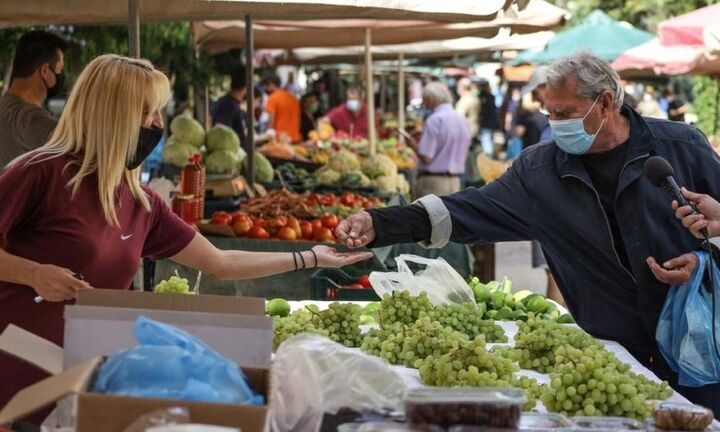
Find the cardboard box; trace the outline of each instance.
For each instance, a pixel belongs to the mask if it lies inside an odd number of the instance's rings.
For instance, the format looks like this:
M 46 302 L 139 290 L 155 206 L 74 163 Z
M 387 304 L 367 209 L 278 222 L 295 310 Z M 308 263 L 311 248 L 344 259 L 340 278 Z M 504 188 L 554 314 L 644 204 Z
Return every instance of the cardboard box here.
M 143 398 L 91 393 L 89 391 L 95 374 L 105 359 L 98 357 L 80 363 L 64 372 L 53 376 L 19 392 L 0 412 L 0 424 L 8 423 L 26 416 L 67 396 L 77 395 L 75 432 L 123 432 L 125 428 L 141 416 L 159 409 L 173 407 L 183 407 L 189 409 L 191 422 L 239 428 L 244 432 L 262 432 L 265 424 L 268 406 L 249 406 Z M 269 371 L 265 369 L 242 368 L 253 388 L 267 397 L 269 388 Z
M 171 294 L 158 294 L 142 292 L 120 292 L 112 290 L 93 290 L 80 293 L 76 305 L 65 307 L 65 324 L 63 362 L 65 369 L 92 358 L 106 356 L 137 345 L 133 332 L 136 319 L 141 316 L 179 327 L 198 337 L 222 355 L 234 361 L 241 367 L 266 368 L 270 366 L 272 346 L 273 319 L 264 315 L 264 300 L 256 298 Z

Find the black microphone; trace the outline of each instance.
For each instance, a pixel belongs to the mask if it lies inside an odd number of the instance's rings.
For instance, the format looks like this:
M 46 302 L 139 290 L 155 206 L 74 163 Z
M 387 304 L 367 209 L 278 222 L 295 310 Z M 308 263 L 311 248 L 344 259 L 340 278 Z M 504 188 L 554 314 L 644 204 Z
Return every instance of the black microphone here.
M 693 214 L 698 214 L 696 207 L 686 199 L 683 195 L 674 178 L 674 170 L 667 160 L 660 156 L 651 156 L 645 163 L 643 169 L 644 175 L 655 185 L 659 187 L 673 200 L 677 201 L 680 207 L 685 206 L 690 206 L 693 210 Z M 702 228 L 700 231 L 707 240 L 708 238 L 708 233 L 706 228 Z

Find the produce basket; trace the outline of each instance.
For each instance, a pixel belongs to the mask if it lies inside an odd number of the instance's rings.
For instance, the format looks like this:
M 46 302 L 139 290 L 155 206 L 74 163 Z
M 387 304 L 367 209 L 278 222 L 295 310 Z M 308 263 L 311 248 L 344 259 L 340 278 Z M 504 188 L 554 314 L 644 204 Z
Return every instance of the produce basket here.
M 318 300 L 349 301 L 380 301 L 379 297 L 372 288 L 344 288 L 344 286 L 356 283 L 359 277 L 369 273 L 369 269 L 358 269 L 350 267 L 344 270 L 336 269 L 318 269 L 311 277 L 311 300 Z

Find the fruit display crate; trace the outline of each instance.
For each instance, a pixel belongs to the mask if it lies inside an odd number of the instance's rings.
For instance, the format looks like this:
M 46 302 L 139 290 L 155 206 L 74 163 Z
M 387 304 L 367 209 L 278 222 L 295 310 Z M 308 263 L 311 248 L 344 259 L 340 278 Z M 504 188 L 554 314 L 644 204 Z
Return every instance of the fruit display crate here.
M 367 270 L 350 268 L 342 269 L 318 269 L 311 277 L 311 300 L 318 300 L 347 301 L 380 301 L 379 297 L 372 288 L 346 288 L 345 286 L 356 283 L 359 277 L 369 273 Z

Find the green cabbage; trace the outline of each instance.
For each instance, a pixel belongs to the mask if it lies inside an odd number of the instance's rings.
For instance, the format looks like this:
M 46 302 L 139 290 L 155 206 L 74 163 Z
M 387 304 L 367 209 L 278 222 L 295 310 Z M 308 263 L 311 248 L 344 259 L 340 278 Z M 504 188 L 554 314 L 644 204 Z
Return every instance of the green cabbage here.
M 397 174 L 397 165 L 388 156 L 381 154 L 375 154 L 377 155 L 372 155 L 363 161 L 362 166 L 362 172 L 372 179 L 383 176 L 393 176 Z
M 239 160 L 238 154 L 239 153 L 227 150 L 222 150 L 209 153 L 206 158 L 205 161 L 206 168 L 208 173 L 219 174 L 235 174 L 238 172 Z
M 274 170 L 271 164 L 265 156 L 255 151 L 254 158 L 254 172 L 255 180 L 262 183 L 272 183 L 274 176 Z M 243 171 L 246 175 L 247 171 L 248 158 L 246 157 L 242 162 Z
M 170 125 L 171 134 L 181 141 L 192 145 L 198 148 L 204 144 L 205 140 L 205 131 L 203 127 L 200 123 L 190 116 L 183 115 L 174 118 Z
M 327 166 L 331 169 L 341 174 L 351 171 L 360 170 L 360 163 L 356 154 L 346 150 L 341 150 L 331 154 L 328 160 Z
M 209 151 L 211 152 L 225 150 L 236 152 L 240 147 L 240 140 L 236 132 L 227 126 L 218 124 L 208 131 L 206 137 L 206 143 Z
M 163 149 L 162 153 L 163 161 L 166 163 L 182 168 L 188 164 L 188 159 L 194 155 L 199 153 L 198 149 L 194 146 L 188 143 L 176 141 L 171 137 Z

